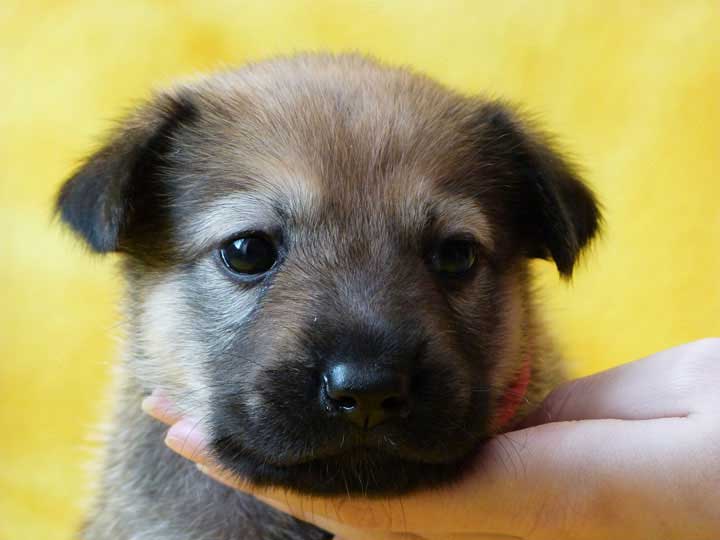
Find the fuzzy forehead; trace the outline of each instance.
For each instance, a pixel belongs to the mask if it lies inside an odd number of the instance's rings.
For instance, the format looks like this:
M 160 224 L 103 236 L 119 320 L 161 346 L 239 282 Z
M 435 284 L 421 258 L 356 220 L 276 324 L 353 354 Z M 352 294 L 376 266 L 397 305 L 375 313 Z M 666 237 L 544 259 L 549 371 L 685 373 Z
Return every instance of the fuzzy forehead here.
M 487 224 L 477 200 L 445 188 L 473 173 L 473 149 L 465 129 L 473 104 L 425 77 L 403 70 L 386 68 L 358 57 L 348 56 L 327 63 L 314 56 L 298 60 L 264 63 L 179 88 L 196 110 L 193 122 L 178 133 L 173 161 L 177 186 L 175 201 L 184 230 L 193 232 L 193 244 L 203 245 L 247 228 L 263 228 L 281 216 L 310 223 L 321 213 L 325 221 L 334 215 L 337 222 L 362 222 L 366 226 L 378 225 L 380 218 L 408 232 L 421 229 L 430 217 L 446 229 L 461 224 L 482 239 L 489 240 Z
M 338 188 L 364 191 L 372 184 L 403 178 L 392 174 L 397 168 L 413 169 L 430 177 L 444 177 L 454 172 L 453 167 L 467 160 L 474 133 L 469 129 L 477 103 L 462 97 L 427 78 L 402 69 L 388 68 L 359 57 L 349 56 L 333 57 L 332 62 L 319 55 L 263 63 L 206 79 L 177 89 L 196 111 L 194 124 L 179 141 L 184 156 L 212 172 L 246 180 L 271 181 L 278 175 L 303 173 L 306 179 L 328 183 Z

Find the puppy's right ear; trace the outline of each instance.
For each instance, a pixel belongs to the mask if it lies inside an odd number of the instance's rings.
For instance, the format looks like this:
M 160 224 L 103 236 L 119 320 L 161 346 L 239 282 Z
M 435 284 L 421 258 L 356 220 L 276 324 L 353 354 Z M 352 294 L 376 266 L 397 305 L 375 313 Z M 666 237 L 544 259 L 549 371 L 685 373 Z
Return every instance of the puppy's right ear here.
M 62 187 L 57 198 L 56 211 L 64 222 L 80 236 L 94 252 L 103 253 L 121 250 L 135 220 L 142 219 L 141 215 L 157 196 L 157 176 L 173 143 L 173 135 L 179 127 L 192 121 L 196 110 L 189 100 L 175 96 L 161 95 L 142 106 L 119 126 L 111 135 L 108 142 L 85 162 Z

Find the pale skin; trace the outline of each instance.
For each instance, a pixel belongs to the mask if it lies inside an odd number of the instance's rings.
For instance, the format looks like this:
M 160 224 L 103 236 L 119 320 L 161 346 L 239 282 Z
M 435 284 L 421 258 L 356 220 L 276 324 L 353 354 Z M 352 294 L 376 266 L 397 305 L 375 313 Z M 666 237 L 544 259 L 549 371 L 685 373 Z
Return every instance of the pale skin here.
M 720 539 L 720 337 L 682 345 L 592 376 L 568 382 L 551 393 L 541 407 L 518 430 L 492 439 L 477 458 L 476 465 L 459 483 L 443 488 L 391 499 L 335 498 L 312 497 L 253 485 L 215 466 L 208 456 L 205 440 L 194 419 L 177 415 L 159 392 L 143 401 L 143 410 L 171 427 L 165 441 L 172 450 L 197 463 L 203 472 L 223 483 L 250 494 L 280 510 L 332 532 L 341 540 L 464 540 L 516 538 L 526 540 L 653 540 Z

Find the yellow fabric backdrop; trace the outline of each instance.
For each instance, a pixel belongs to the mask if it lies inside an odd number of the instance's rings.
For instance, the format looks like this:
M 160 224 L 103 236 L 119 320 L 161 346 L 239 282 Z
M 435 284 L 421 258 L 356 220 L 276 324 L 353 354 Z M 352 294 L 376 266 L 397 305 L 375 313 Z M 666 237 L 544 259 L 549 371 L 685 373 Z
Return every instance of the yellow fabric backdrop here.
M 720 332 L 720 3 L 716 1 L 497 1 L 476 2 L 407 0 L 393 2 L 260 0 L 251 2 L 205 0 L 100 2 L 4 0 L 0 5 L 0 246 L 3 259 L 0 275 L 0 540 L 70 539 L 91 475 L 83 467 L 89 455 L 87 435 L 100 416 L 114 348 L 118 278 L 110 261 L 90 257 L 49 219 L 52 196 L 60 183 L 114 118 L 151 88 L 180 76 L 275 54 L 310 49 L 361 50 L 393 62 L 410 64 L 466 92 L 486 91 L 524 103 L 556 131 L 586 169 L 606 207 L 607 229 L 570 286 L 559 283 L 550 264 L 537 264 L 555 334 L 572 359 L 576 374 L 592 372 L 692 339 Z

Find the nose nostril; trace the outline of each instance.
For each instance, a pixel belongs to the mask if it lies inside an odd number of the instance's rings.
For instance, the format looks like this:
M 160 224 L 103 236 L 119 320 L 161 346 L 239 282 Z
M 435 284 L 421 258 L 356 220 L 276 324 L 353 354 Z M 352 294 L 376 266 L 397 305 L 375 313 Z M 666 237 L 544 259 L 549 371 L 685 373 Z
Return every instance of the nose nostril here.
M 333 416 L 339 416 L 366 430 L 386 421 L 404 419 L 409 415 L 410 403 L 407 380 L 404 374 L 391 369 L 371 369 L 349 364 L 336 364 L 323 373 L 320 394 L 321 405 Z

